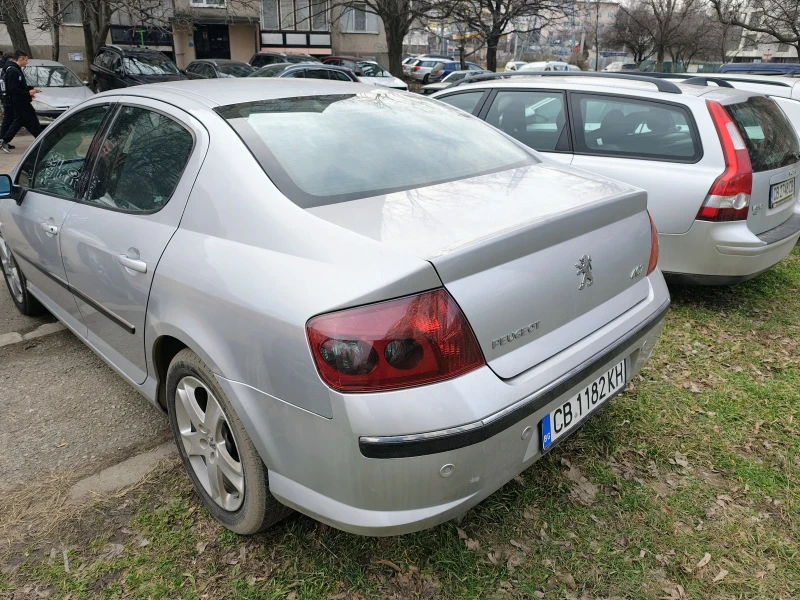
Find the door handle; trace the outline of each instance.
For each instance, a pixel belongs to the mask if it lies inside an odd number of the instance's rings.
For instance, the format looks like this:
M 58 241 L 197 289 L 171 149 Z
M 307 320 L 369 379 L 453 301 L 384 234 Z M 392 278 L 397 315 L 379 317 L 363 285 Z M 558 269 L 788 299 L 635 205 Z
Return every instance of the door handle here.
M 51 235 L 57 235 L 59 228 L 56 226 L 46 222 L 42 222 L 41 225 L 42 229 L 47 233 Z
M 129 269 L 142 273 L 147 273 L 147 267 L 146 262 L 137 259 L 133 259 L 125 255 L 118 255 L 118 260 L 120 264 Z

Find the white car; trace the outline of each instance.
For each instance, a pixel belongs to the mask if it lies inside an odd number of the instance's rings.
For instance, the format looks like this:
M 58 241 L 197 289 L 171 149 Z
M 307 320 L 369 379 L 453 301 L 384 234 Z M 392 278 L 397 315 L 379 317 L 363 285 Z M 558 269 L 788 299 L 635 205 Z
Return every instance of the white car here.
M 71 107 L 91 97 L 95 94 L 88 86 L 88 82 L 83 82 L 69 69 L 61 63 L 49 60 L 30 59 L 24 70 L 25 77 L 28 84 L 41 90 L 32 103 L 34 109 L 42 126 L 50 123 Z
M 798 199 L 800 164 L 800 142 L 789 120 L 772 99 L 752 91 L 675 83 L 642 75 L 537 73 L 525 78 L 524 74 L 498 74 L 496 79 L 460 83 L 431 96 L 478 116 L 514 138 L 558 161 L 647 189 L 648 206 L 658 230 L 661 249 L 659 267 L 675 280 L 698 284 L 729 284 L 745 281 L 765 271 L 788 255 L 800 237 L 800 205 Z
M 424 84 L 428 84 L 430 73 L 437 64 L 444 62 L 457 62 L 454 61 L 436 58 L 419 58 L 410 66 L 408 75 L 415 80 L 420 81 Z
M 580 70 L 577 66 L 571 65 L 562 61 L 541 61 L 535 62 L 527 63 L 517 68 L 518 71 L 559 71 Z
M 527 64 L 525 61 L 508 61 L 505 66 L 505 71 L 516 71 L 521 67 Z
M 411 56 L 406 58 L 402 62 L 402 67 L 404 75 L 408 75 L 409 70 L 412 64 L 417 60 L 417 56 Z
M 624 63 L 620 61 L 615 61 L 606 66 L 603 70 L 603 72 L 638 72 L 640 67 L 635 63 Z
M 438 82 L 425 85 L 419 91 L 424 95 L 429 95 L 442 90 L 450 86 L 450 85 L 467 77 L 471 77 L 479 75 L 491 74 L 493 72 L 486 70 L 462 70 L 460 71 L 454 71 L 450 73 Z

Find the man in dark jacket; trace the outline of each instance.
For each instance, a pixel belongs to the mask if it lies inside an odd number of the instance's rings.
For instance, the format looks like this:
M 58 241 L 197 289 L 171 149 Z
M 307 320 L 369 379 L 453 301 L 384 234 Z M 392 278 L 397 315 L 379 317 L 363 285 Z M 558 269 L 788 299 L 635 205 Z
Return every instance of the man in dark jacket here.
M 11 151 L 8 144 L 15 136 L 21 128 L 25 127 L 35 139 L 41 132 L 41 126 L 31 103 L 34 97 L 40 90 L 28 85 L 22 69 L 28 64 L 28 55 L 18 50 L 11 57 L 10 64 L 6 67 L 4 79 L 5 85 L 5 93 L 9 100 L 14 116 L 13 121 L 0 140 L 0 149 L 7 153 Z
M 2 100 L 3 113 L 2 124 L 0 124 L 0 140 L 2 140 L 5 133 L 8 129 L 13 121 L 14 115 L 13 110 L 4 89 L 4 82 L 2 82 L 5 74 L 5 70 L 8 65 L 10 60 L 4 53 L 0 52 L 0 83 L 0 97 Z M 9 145 L 10 150 L 14 148 L 14 146 Z

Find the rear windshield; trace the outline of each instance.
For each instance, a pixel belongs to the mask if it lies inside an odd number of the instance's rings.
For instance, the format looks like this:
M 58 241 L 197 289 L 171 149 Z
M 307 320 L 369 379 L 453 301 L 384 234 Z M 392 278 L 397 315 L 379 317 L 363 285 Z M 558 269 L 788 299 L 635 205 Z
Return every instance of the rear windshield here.
M 303 209 L 468 178 L 536 163 L 536 158 L 483 122 L 442 103 L 407 94 L 377 90 L 362 93 L 286 98 L 223 106 L 215 109 L 235 130 L 257 158 L 267 174 L 284 194 Z M 480 140 L 480 151 L 476 151 L 476 140 Z
M 773 170 L 797 162 L 799 157 L 800 146 L 794 129 L 783 112 L 774 101 L 762 96 L 753 96 L 743 103 L 727 105 L 726 108 L 742 134 L 749 153 L 753 171 L 758 172 Z

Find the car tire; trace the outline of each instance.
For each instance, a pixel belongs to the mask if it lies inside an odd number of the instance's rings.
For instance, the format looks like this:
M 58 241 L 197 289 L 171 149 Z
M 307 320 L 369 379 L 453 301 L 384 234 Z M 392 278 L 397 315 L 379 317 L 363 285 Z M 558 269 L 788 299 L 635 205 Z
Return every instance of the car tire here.
M 2 270 L 4 278 L 12 299 L 16 307 L 23 315 L 30 316 L 34 316 L 44 312 L 44 308 L 41 304 L 30 292 L 27 287 L 27 280 L 15 259 L 10 248 L 2 238 L 0 238 L 0 267 Z
M 423 85 L 427 85 L 429 82 L 429 74 L 425 74 L 422 81 Z
M 185 348 L 175 356 L 167 371 L 167 405 L 170 424 L 182 461 L 197 493 L 212 516 L 227 528 L 238 534 L 247 535 L 258 533 L 280 521 L 294 511 L 277 501 L 268 490 L 268 471 L 230 402 L 211 371 L 194 352 Z M 238 464 L 238 470 L 232 468 Z

